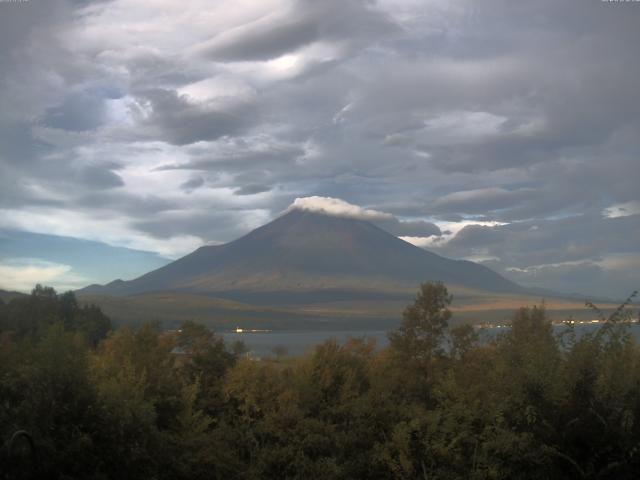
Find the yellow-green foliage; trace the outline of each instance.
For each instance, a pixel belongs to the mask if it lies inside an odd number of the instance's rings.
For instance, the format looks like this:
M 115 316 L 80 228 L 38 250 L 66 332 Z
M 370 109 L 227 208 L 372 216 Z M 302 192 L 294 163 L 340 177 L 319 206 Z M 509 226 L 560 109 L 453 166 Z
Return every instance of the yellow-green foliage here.
M 42 290 L 26 303 L 0 306 L 0 434 L 4 443 L 18 429 L 26 429 L 34 439 L 40 461 L 8 456 L 8 444 L 0 449 L 0 462 L 8 479 L 38 468 L 39 478 L 262 479 L 635 479 L 640 471 L 640 347 L 628 332 L 624 307 L 607 318 L 598 332 L 580 337 L 569 326 L 561 337 L 554 334 L 544 307 L 522 308 L 512 317 L 512 328 L 497 338 L 480 343 L 473 328 L 448 326 L 450 297 L 443 284 L 424 285 L 386 350 L 357 338 L 342 345 L 330 339 L 304 357 L 262 361 L 241 357 L 241 348 L 232 349 L 208 329 L 188 321 L 179 332 L 161 332 L 155 325 L 115 330 L 95 344 L 95 329 L 84 328 L 82 315 L 65 315 L 59 302 L 77 309 L 70 300 Z M 27 328 L 18 327 L 21 314 L 30 318 Z

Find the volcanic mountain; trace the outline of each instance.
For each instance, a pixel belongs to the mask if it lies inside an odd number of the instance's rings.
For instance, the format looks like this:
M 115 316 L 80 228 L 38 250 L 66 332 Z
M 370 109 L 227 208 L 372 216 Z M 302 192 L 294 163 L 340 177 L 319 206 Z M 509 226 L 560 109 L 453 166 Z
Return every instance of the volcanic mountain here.
M 351 292 L 415 291 L 421 281 L 442 280 L 446 285 L 500 293 L 521 293 L 524 289 L 486 267 L 469 261 L 448 259 L 414 246 L 364 220 L 332 216 L 320 213 L 301 210 L 292 210 L 267 224 L 230 243 L 214 246 L 205 246 L 163 267 L 130 281 L 117 280 L 104 286 L 93 285 L 81 290 L 82 294 L 114 295 L 118 296 L 157 292 L 177 292 L 212 296 L 245 301 L 249 296 L 253 301 L 261 296 L 277 304 L 276 298 L 300 295 L 310 296 L 331 293 L 340 298 L 348 299 Z

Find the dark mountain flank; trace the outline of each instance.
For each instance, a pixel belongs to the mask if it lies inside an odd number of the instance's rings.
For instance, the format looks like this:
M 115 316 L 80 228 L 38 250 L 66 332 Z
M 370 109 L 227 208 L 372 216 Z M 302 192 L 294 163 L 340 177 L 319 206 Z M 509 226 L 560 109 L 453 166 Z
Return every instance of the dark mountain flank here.
M 333 292 L 337 299 L 364 292 L 397 292 L 416 288 L 419 283 L 430 280 L 440 280 L 452 286 L 502 293 L 519 293 L 525 290 L 486 267 L 469 261 L 448 259 L 414 246 L 366 221 L 332 216 L 305 211 L 294 210 L 228 244 L 202 247 L 180 259 L 131 281 L 117 280 L 104 286 L 91 285 L 80 293 L 107 295 L 131 295 L 161 291 L 185 292 L 239 299 L 295 295 L 312 296 Z
M 26 297 L 26 294 L 14 291 L 10 291 L 2 290 L 0 288 L 0 301 L 8 302 L 13 299 L 16 298 Z

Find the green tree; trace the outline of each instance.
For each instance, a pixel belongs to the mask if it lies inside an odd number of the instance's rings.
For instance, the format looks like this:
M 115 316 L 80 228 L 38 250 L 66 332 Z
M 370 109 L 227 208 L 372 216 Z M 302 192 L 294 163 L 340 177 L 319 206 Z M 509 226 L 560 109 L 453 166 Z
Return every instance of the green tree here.
M 57 323 L 61 323 L 66 331 L 73 332 L 80 332 L 90 344 L 95 347 L 100 340 L 106 338 L 107 334 L 111 329 L 110 319 L 96 305 L 80 305 L 74 293 L 70 291 L 59 295 L 53 288 L 44 286 L 38 284 L 32 291 L 31 295 L 12 299 L 9 303 L 0 309 L 0 331 L 10 331 L 17 339 L 28 338 L 35 340 L 44 336 L 50 326 Z
M 88 374 L 88 353 L 85 342 L 79 334 L 65 332 L 62 323 L 50 326 L 37 343 L 25 340 L 17 344 L 3 346 L 5 353 L 0 370 L 0 434 L 3 440 L 9 438 L 15 431 L 25 429 L 34 439 L 43 471 L 53 473 L 64 472 L 73 478 L 91 477 L 100 454 L 91 440 L 99 424 L 96 395 Z
M 451 349 L 450 354 L 453 358 L 462 359 L 471 351 L 472 351 L 477 344 L 479 337 L 473 326 L 468 324 L 464 324 L 455 327 L 450 330 L 450 347 Z
M 217 335 L 204 325 L 191 321 L 187 321 L 182 324 L 177 337 L 176 344 L 180 352 L 180 361 L 181 369 L 188 382 L 193 383 L 197 382 L 200 386 L 197 401 L 198 406 L 209 415 L 216 416 L 224 407 L 222 388 L 224 376 L 228 369 L 234 365 L 237 359 L 236 353 L 228 351 L 223 338 Z
M 449 321 L 452 315 L 448 308 L 452 301 L 453 297 L 442 282 L 428 282 L 422 284 L 419 292 L 413 304 L 407 307 L 403 313 L 403 320 L 399 329 L 389 334 L 391 348 L 401 357 L 407 360 L 429 361 L 434 355 L 442 354 L 442 345 Z

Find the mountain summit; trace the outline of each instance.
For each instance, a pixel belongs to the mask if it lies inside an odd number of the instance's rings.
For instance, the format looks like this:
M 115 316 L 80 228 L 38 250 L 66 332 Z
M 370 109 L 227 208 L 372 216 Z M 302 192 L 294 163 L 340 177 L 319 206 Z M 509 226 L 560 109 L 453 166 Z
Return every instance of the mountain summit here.
M 505 293 L 522 292 L 522 288 L 486 267 L 469 261 L 448 259 L 414 246 L 366 221 L 295 209 L 232 242 L 222 245 L 202 247 L 180 259 L 131 281 L 118 281 L 102 286 L 91 286 L 83 289 L 83 293 L 114 295 L 129 295 L 152 292 L 174 291 L 222 296 L 238 296 L 238 292 L 254 293 L 294 293 L 321 291 L 385 291 L 403 289 L 415 289 L 420 282 L 439 279 L 449 285 Z

